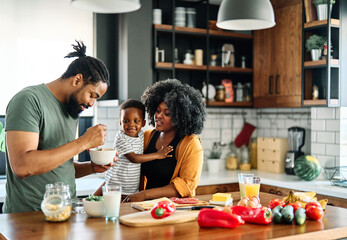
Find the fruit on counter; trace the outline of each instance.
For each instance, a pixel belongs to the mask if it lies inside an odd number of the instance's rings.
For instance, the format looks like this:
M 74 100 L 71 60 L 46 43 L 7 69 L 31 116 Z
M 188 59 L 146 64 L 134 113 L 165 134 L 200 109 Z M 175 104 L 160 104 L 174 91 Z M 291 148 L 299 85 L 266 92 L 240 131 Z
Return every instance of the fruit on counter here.
M 282 214 L 281 212 L 283 208 L 280 204 L 279 206 L 276 206 L 273 210 L 272 208 L 273 221 L 276 223 L 281 223 L 282 221 Z
M 223 211 L 212 209 L 205 208 L 201 210 L 200 210 L 197 221 L 200 227 L 210 227 L 231 228 L 236 228 L 236 227 L 245 223 L 240 216 L 230 213 Z
M 298 192 L 290 191 L 288 195 L 289 196 L 284 197 L 283 200 L 287 205 L 291 203 L 297 203 L 301 204 L 301 207 L 305 208 L 306 204 L 310 202 L 318 202 L 320 203 L 322 208 L 325 209 L 326 206 L 328 201 L 327 199 L 322 199 L 318 201 L 317 200 L 316 196 L 316 192 L 310 191 L 312 192 Z
M 301 208 L 301 204 L 299 203 L 292 203 L 288 204 L 288 205 L 293 207 L 294 211 L 294 215 L 296 211 Z
M 296 159 L 295 160 L 294 167 L 294 171 L 297 176 L 304 180 L 309 181 L 316 179 L 320 174 L 322 169 L 320 164 L 318 160 L 311 156 L 307 155 L 305 156 L 301 156 Z
M 171 215 L 175 212 L 176 208 L 176 206 L 170 201 L 161 201 L 157 203 L 156 203 L 152 209 L 151 210 L 151 214 L 153 218 L 157 219 L 161 219 L 167 217 Z
M 305 223 L 306 219 L 306 210 L 303 208 L 299 208 L 298 210 L 297 208 L 297 212 L 296 210 L 294 214 L 295 223 L 299 225 L 301 225 Z
M 284 207 L 286 204 L 284 201 L 276 198 L 277 199 L 273 199 L 269 202 L 268 206 L 270 209 L 274 209 L 276 206 L 280 206 Z
M 264 207 L 260 207 L 254 208 L 242 206 L 234 206 L 230 207 L 232 213 L 241 216 L 242 220 L 243 220 L 248 223 L 263 224 L 268 224 L 272 222 L 272 213 L 270 208 Z
M 309 202 L 305 207 L 306 213 L 309 218 L 313 220 L 318 220 L 322 218 L 324 214 L 323 208 L 321 207 L 320 203 L 316 202 Z
M 284 207 L 281 212 L 283 221 L 285 223 L 292 223 L 292 222 L 294 218 L 294 208 L 292 206 L 288 205 Z

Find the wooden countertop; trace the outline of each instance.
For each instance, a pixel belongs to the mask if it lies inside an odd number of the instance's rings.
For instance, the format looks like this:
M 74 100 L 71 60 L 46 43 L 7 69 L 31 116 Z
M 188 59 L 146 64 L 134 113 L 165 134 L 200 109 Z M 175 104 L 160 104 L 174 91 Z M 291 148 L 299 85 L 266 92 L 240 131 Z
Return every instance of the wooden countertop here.
M 292 224 L 272 224 L 267 225 L 245 224 L 234 229 L 212 228 L 199 228 L 197 221 L 178 224 L 149 227 L 129 227 L 121 224 L 110 222 L 106 223 L 104 218 L 89 218 L 84 214 L 73 214 L 68 221 L 60 223 L 52 223 L 44 221 L 44 216 L 42 212 L 37 212 L 6 214 L 0 214 L 0 239 L 182 239 L 186 240 L 193 239 L 263 239 L 287 237 L 292 238 L 294 234 L 296 239 L 334 239 L 347 236 L 347 209 L 329 206 L 327 207 L 324 218 L 319 221 L 307 221 L 304 225 L 300 226 Z M 136 209 L 131 208 L 130 203 L 121 204 L 120 215 L 124 215 L 129 213 L 138 212 Z M 265 206 L 272 198 L 276 198 L 279 196 L 265 193 L 260 193 L 261 202 Z M 202 200 L 208 200 L 212 197 L 209 194 L 196 197 Z M 239 200 L 239 192 L 233 192 L 234 204 Z

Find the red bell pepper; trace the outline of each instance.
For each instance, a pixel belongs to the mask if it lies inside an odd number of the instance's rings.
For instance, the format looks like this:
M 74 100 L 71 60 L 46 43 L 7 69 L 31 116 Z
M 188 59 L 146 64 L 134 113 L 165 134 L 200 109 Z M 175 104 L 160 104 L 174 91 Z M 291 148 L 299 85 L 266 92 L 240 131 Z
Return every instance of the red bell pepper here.
M 172 202 L 166 201 L 159 201 L 161 202 L 156 203 L 152 209 L 151 210 L 151 214 L 153 218 L 158 219 L 164 218 L 167 217 L 171 215 L 175 212 L 176 208 L 176 207 Z
M 234 214 L 241 216 L 241 217 L 244 221 L 249 223 L 264 224 L 268 224 L 272 222 L 272 214 L 271 209 L 266 207 L 252 208 L 247 207 L 243 206 L 234 206 L 232 207 L 231 208 L 231 212 Z
M 197 221 L 200 227 L 211 227 L 232 228 L 236 228 L 236 227 L 245 223 L 241 218 L 240 216 L 222 211 L 214 209 L 211 209 L 205 208 L 201 210 L 200 210 Z

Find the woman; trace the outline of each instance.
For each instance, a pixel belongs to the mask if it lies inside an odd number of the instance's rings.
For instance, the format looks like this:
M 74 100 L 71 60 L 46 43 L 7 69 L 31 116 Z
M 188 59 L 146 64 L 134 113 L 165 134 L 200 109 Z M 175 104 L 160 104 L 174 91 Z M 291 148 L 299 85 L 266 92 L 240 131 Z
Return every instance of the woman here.
M 177 80 L 166 80 L 155 83 L 153 86 L 147 88 L 142 97 L 148 113 L 149 119 L 149 123 L 156 128 L 145 132 L 144 141 L 144 153 L 152 153 L 163 147 L 170 145 L 174 147 L 174 151 L 171 157 L 160 159 L 141 164 L 142 185 L 145 190 L 129 195 L 129 201 L 140 201 L 164 197 L 186 197 L 195 195 L 195 190 L 199 182 L 203 163 L 203 149 L 199 138 L 196 134 L 201 133 L 206 114 L 200 92 L 188 85 L 184 84 Z

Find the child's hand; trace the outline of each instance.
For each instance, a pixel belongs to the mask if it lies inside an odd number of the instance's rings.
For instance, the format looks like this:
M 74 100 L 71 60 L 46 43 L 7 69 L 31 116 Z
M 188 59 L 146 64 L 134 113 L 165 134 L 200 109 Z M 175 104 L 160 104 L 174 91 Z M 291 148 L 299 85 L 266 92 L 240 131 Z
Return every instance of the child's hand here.
M 157 151 L 158 156 L 157 159 L 163 159 L 168 157 L 172 157 L 172 155 L 168 155 L 169 153 L 173 151 L 173 147 L 169 145 L 169 146 L 166 147 L 162 146 L 160 150 Z

